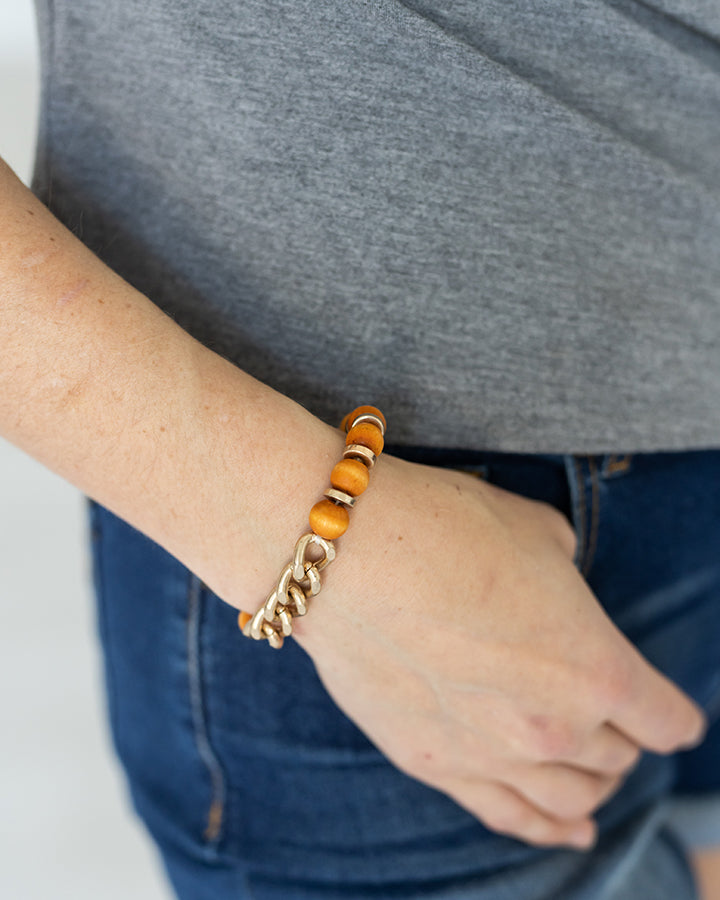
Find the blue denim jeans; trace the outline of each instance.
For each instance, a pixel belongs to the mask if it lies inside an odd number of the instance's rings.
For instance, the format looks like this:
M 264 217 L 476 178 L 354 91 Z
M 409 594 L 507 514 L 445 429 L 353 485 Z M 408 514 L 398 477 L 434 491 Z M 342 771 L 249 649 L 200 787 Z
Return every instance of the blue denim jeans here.
M 280 653 L 240 635 L 235 612 L 167 552 L 96 503 L 89 502 L 93 563 L 112 734 L 136 810 L 156 842 L 175 892 L 183 900 L 344 900 L 432 898 L 436 900 L 679 900 L 697 897 L 673 805 L 682 796 L 685 822 L 705 831 L 692 838 L 720 843 L 720 450 L 626 455 L 541 455 L 388 447 L 389 453 L 427 464 L 463 469 L 511 491 L 551 503 L 567 516 L 579 537 L 575 563 L 610 616 L 647 657 L 707 710 L 712 726 L 702 747 L 672 756 L 645 755 L 619 792 L 598 812 L 599 842 L 591 852 L 536 848 L 492 832 L 450 798 L 398 770 L 328 696 L 308 655 L 291 638 Z

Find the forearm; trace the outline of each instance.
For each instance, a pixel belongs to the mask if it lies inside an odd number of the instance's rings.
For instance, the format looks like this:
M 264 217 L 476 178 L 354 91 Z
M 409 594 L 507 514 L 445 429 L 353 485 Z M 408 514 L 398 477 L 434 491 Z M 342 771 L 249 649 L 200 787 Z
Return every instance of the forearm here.
M 310 506 L 322 490 L 343 439 L 289 399 L 266 387 L 193 339 L 152 303 L 106 267 L 62 226 L 4 165 L 0 163 L 0 279 L 3 286 L 0 325 L 0 433 L 151 537 L 208 580 L 221 595 L 241 603 L 243 590 L 254 608 L 302 529 Z M 240 567 L 247 577 L 241 589 L 222 570 L 221 560 L 231 542 L 235 572 Z

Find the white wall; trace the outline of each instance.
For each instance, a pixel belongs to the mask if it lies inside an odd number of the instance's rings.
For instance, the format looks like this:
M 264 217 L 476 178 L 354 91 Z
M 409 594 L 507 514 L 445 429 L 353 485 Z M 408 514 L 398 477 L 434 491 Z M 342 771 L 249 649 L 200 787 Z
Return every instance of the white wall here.
M 10 900 L 160 900 L 171 897 L 152 846 L 131 812 L 119 766 L 112 754 L 106 722 L 84 531 L 83 504 L 79 492 L 0 438 L 0 708 L 2 712 L 0 750 L 0 897 Z M 27 183 L 30 176 L 38 93 L 35 35 L 31 0 L 0 0 L 0 154 Z
M 33 12 L 32 3 L 27 0 L 0 0 L 0 58 L 4 61 L 11 58 L 25 62 L 31 61 L 35 53 L 36 42 L 33 27 Z
M 31 169 L 31 158 L 35 140 L 38 87 L 37 45 L 31 0 L 0 0 L 0 155 L 27 183 Z

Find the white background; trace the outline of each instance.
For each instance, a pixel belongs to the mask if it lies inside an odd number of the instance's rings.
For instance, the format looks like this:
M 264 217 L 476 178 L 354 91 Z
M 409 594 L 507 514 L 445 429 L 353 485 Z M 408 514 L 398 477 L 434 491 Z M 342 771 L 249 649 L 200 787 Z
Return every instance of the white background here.
M 123 774 L 113 755 L 105 715 L 101 662 L 97 645 L 82 499 L 78 491 L 0 438 L 0 713 L 0 897 L 9 900 L 166 900 L 171 895 L 153 846 L 131 811 Z M 34 17 L 31 0 L 0 0 L 0 154 L 27 183 L 30 174 L 35 133 L 38 87 Z

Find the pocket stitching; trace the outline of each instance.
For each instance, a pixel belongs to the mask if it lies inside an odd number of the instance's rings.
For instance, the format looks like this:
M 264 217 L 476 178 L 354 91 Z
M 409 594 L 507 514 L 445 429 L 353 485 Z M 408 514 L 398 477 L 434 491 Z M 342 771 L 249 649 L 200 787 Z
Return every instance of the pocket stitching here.
M 190 573 L 188 587 L 187 634 L 188 680 L 191 715 L 196 747 L 200 757 L 206 768 L 210 779 L 210 803 L 206 812 L 207 823 L 202 836 L 208 849 L 216 850 L 223 835 L 223 828 L 227 816 L 226 803 L 227 794 L 225 773 L 218 757 L 210 742 L 205 704 L 203 694 L 203 684 L 200 634 L 202 613 L 204 584 L 196 575 Z

